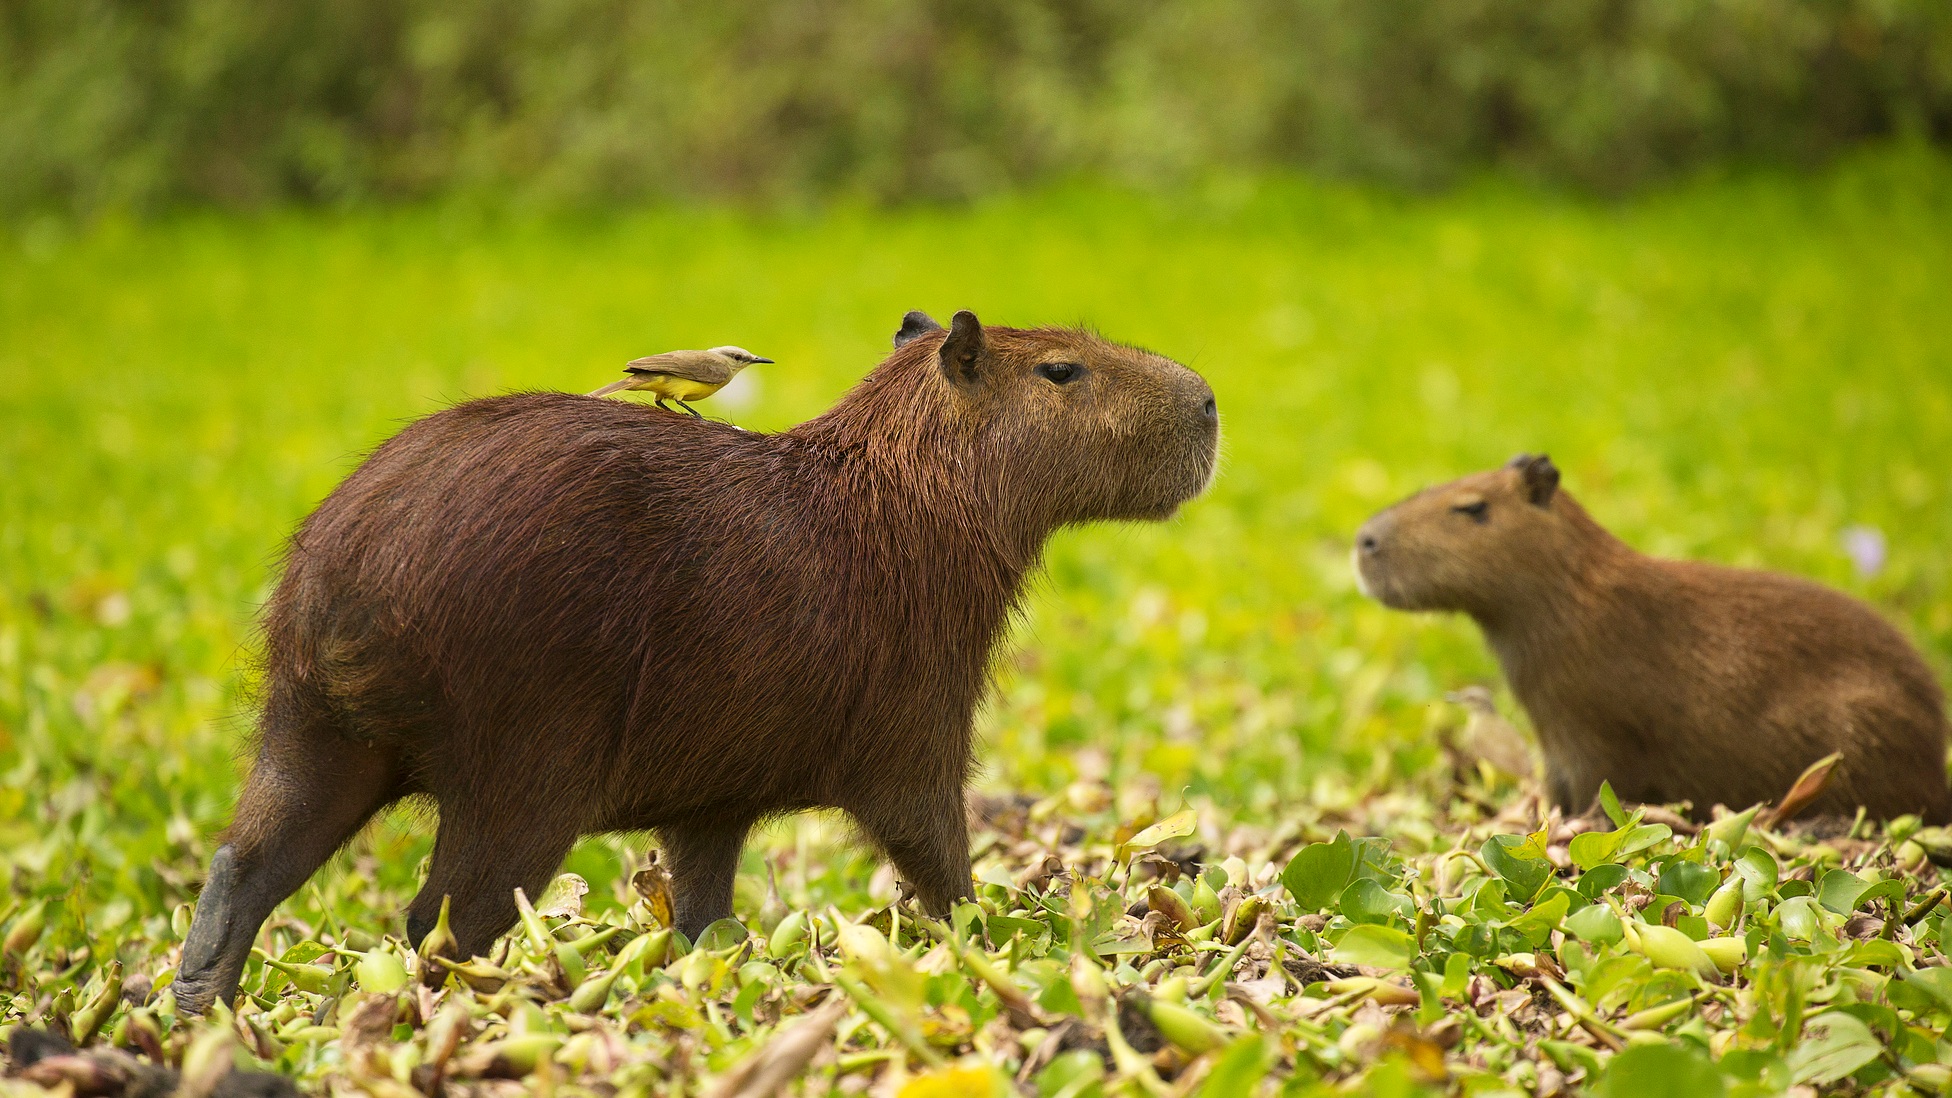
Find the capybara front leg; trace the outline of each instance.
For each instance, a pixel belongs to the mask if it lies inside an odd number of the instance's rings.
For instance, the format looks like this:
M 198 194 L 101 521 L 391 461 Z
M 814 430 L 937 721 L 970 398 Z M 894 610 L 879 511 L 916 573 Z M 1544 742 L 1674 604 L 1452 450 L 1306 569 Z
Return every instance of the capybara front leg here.
M 672 875 L 677 928 L 694 941 L 709 924 L 732 914 L 731 903 L 735 878 L 750 823 L 742 821 L 734 823 L 706 823 L 663 826 L 658 831 L 667 865 Z
M 216 852 L 185 943 L 174 991 L 179 1010 L 200 1014 L 216 999 L 232 1000 L 259 928 L 276 906 L 299 887 L 395 795 L 392 760 L 372 747 L 348 741 L 318 721 L 292 728 L 274 720 L 268 710 L 263 743 L 224 842 Z
M 960 785 L 918 796 L 892 798 L 852 812 L 871 838 L 886 853 L 903 879 L 914 888 L 925 909 L 932 915 L 944 916 L 956 902 L 973 895 L 967 828 L 962 792 Z

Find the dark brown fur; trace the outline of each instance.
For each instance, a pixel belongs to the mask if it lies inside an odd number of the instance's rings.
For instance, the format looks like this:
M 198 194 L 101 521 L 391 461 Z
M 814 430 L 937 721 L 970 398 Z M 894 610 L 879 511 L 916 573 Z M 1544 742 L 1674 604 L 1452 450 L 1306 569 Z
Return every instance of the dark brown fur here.
M 1605 779 L 1623 799 L 1740 807 L 1781 797 L 1805 766 L 1836 750 L 1845 756 L 1815 811 L 1853 814 L 1860 805 L 1880 819 L 1915 812 L 1936 823 L 1952 817 L 1946 778 L 1946 723 L 1943 694 L 1923 661 L 1896 629 L 1866 606 L 1819 585 L 1785 575 L 1645 557 L 1607 533 L 1563 490 L 1549 459 L 1522 456 L 1510 465 L 1427 490 L 1369 520 L 1357 537 L 1356 564 L 1366 592 L 1398 610 L 1463 610 L 1479 624 L 1539 734 L 1550 797 L 1568 812 L 1587 808 Z
M 293 539 L 284 579 L 266 610 L 268 677 L 259 753 L 197 911 L 176 993 L 192 1010 L 233 992 L 256 928 L 379 808 L 410 794 L 431 797 L 441 817 L 428 879 L 408 911 L 414 941 L 430 929 L 445 894 L 461 951 L 482 952 L 516 919 L 511 890 L 543 888 L 580 834 L 655 829 L 675 881 L 678 925 L 691 935 L 729 912 L 734 871 L 748 829 L 768 816 L 824 806 L 847 810 L 937 913 L 971 888 L 962 792 L 971 761 L 971 727 L 996 643 L 1049 534 L 1090 519 L 1163 519 L 1204 487 L 1214 467 L 1218 425 L 1210 388 L 1183 365 L 1074 330 L 987 328 L 963 312 L 949 334 L 928 321 L 828 413 L 780 435 L 757 434 L 617 401 L 541 392 L 466 403 L 419 421 L 382 446 L 319 507 Z M 1038 370 L 1051 362 L 1079 363 L 1084 372 L 1063 385 Z

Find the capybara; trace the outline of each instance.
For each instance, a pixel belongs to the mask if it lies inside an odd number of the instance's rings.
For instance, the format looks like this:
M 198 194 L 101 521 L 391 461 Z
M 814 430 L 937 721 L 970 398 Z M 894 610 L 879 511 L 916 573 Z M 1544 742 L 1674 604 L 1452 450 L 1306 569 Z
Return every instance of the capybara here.
M 975 712 L 1013 608 L 1051 533 L 1088 520 L 1163 519 L 1204 489 L 1215 468 L 1219 420 L 1211 388 L 1175 361 L 1073 329 L 984 327 L 965 310 L 946 332 L 920 312 L 906 317 L 894 351 L 826 413 L 782 434 L 763 434 L 619 401 L 536 392 L 467 402 L 416 422 L 382 445 L 319 506 L 292 538 L 282 580 L 264 612 L 266 677 L 256 760 L 209 871 L 175 983 L 178 1004 L 194 1010 L 233 994 L 260 923 L 385 804 L 419 794 L 440 817 L 427 881 L 408 908 L 407 935 L 418 942 L 448 896 L 459 951 L 482 954 L 516 919 L 512 890 L 544 888 L 580 834 L 654 830 L 673 879 L 677 926 L 691 936 L 729 912 L 734 875 L 748 830 L 765 817 L 824 806 L 847 811 L 936 914 L 972 888 L 963 799 Z
M 1394 609 L 1466 612 L 1480 627 L 1540 737 L 1550 800 L 1569 813 L 1589 808 L 1604 780 L 1625 800 L 1742 807 L 1783 797 L 1803 769 L 1834 751 L 1844 755 L 1813 811 L 1845 815 L 1862 806 L 1879 819 L 1914 812 L 1935 823 L 1952 817 L 1946 771 L 1947 726 L 1942 692 L 1922 659 L 1893 626 L 1863 604 L 1812 582 L 1777 574 L 1644 556 L 1605 531 L 1559 484 L 1560 473 L 1546 456 L 1521 455 L 1507 465 L 1426 490 L 1376 515 L 1359 531 L 1354 557 L 1362 590 Z

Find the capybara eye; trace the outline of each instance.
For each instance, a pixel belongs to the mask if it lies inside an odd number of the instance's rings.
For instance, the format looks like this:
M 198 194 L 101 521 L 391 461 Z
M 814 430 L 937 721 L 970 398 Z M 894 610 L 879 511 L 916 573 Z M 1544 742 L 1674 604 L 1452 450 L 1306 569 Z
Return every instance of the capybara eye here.
M 1075 380 L 1083 374 L 1083 368 L 1078 364 L 1067 362 L 1049 362 L 1038 365 L 1036 372 L 1055 384 L 1063 385 Z
M 1454 512 L 1466 515 L 1481 524 L 1488 520 L 1488 501 L 1480 499 L 1457 504 L 1451 508 Z

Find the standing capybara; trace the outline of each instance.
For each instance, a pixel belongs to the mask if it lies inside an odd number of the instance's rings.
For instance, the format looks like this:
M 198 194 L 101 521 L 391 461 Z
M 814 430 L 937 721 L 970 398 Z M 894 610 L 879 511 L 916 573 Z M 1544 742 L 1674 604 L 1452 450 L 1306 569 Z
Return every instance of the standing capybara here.
M 448 895 L 459 950 L 480 954 L 516 920 L 513 889 L 540 890 L 583 833 L 654 829 L 673 877 L 679 928 L 692 935 L 727 914 L 744 837 L 764 817 L 823 806 L 847 811 L 937 914 L 971 890 L 963 795 L 974 718 L 997 642 L 1048 537 L 1060 527 L 1099 519 L 1163 519 L 1205 487 L 1215 467 L 1219 418 L 1211 388 L 1194 372 L 1166 358 L 1073 330 L 985 328 L 966 310 L 947 332 L 919 312 L 906 317 L 895 351 L 827 413 L 783 434 L 764 435 L 618 401 L 540 392 L 470 402 L 420 420 L 384 444 L 321 504 L 293 538 L 283 580 L 265 611 L 267 677 L 257 758 L 200 900 L 175 986 L 178 1003 L 192 1010 L 233 994 L 260 923 L 385 804 L 420 793 L 438 806 L 439 826 L 427 881 L 408 909 L 408 936 L 420 940 Z
M 1806 766 L 1835 751 L 1844 755 L 1814 810 L 1844 815 L 1862 806 L 1880 819 L 1914 812 L 1935 823 L 1952 818 L 1946 771 L 1947 727 L 1942 693 L 1923 661 L 1896 630 L 1866 606 L 1814 583 L 1777 574 L 1645 557 L 1609 534 L 1559 486 L 1559 473 L 1547 457 L 1522 455 L 1506 466 L 1426 490 L 1372 518 L 1357 535 L 1356 566 L 1363 591 L 1395 609 L 1463 611 L 1477 621 L 1538 732 L 1550 799 L 1568 812 L 1588 808 L 1604 779 L 1623 799 L 1740 807 L 1781 797 Z

